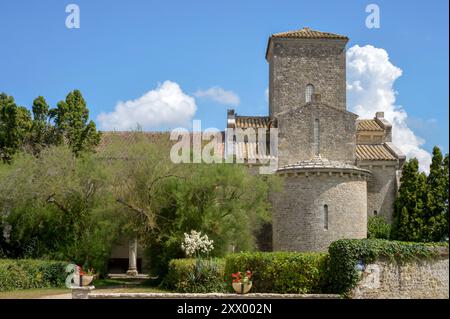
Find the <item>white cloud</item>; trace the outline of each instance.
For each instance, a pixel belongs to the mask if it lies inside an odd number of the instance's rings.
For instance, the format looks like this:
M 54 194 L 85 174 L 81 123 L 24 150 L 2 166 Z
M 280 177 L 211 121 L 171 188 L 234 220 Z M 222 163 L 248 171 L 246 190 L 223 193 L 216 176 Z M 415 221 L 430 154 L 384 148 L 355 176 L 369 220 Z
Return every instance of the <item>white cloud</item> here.
M 368 45 L 361 47 L 356 45 L 347 50 L 347 88 L 348 104 L 351 110 L 357 114 L 362 118 L 373 118 L 376 111 L 383 111 L 386 119 L 392 123 L 393 127 L 393 142 L 408 158 L 415 157 L 419 160 L 420 169 L 427 172 L 431 161 L 431 155 L 421 147 L 425 141 L 419 137 L 408 127 L 407 120 L 408 115 L 404 109 L 400 106 L 395 104 L 397 92 L 394 89 L 394 83 L 402 74 L 402 70 L 391 63 L 388 54 L 384 49 L 378 48 Z
M 269 88 L 266 88 L 266 89 L 264 93 L 266 101 L 267 103 L 269 100 Z
M 202 98 L 207 98 L 219 103 L 234 106 L 236 106 L 240 104 L 240 99 L 238 95 L 232 91 L 228 91 L 223 89 L 223 88 L 216 86 L 210 88 L 206 90 L 199 90 L 193 94 L 197 97 Z
M 194 98 L 184 93 L 177 83 L 170 81 L 165 81 L 164 83 L 158 84 L 157 88 L 149 91 L 142 96 L 134 100 L 120 101 L 116 104 L 114 111 L 109 113 L 101 113 L 98 117 L 98 121 L 102 130 L 128 130 L 135 129 L 138 125 L 144 129 L 171 128 L 178 126 L 189 126 L 197 108 Z

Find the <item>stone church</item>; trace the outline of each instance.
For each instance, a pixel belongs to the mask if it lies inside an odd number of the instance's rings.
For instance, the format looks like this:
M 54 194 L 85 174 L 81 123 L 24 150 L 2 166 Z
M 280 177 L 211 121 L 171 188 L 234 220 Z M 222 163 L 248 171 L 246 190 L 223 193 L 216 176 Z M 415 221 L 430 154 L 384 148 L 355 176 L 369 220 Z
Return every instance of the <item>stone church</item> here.
M 401 171 L 405 157 L 392 143 L 392 126 L 384 117 L 383 112 L 377 112 L 372 119 L 359 119 L 357 115 L 347 110 L 346 99 L 346 45 L 349 39 L 345 36 L 304 28 L 300 30 L 274 34 L 269 38 L 266 53 L 266 59 L 269 65 L 269 105 L 268 116 L 240 116 L 233 110 L 228 110 L 227 129 L 269 129 L 274 127 L 278 129 L 278 161 L 275 173 L 285 177 L 283 191 L 271 195 L 273 221 L 269 236 L 272 240 L 271 249 L 295 251 L 326 251 L 331 242 L 343 238 L 365 238 L 367 234 L 367 217 L 376 215 L 384 216 L 388 221 L 392 220 L 393 203 L 397 193 Z M 129 262 L 129 274 L 141 269 L 141 264 L 145 262 L 143 253 L 135 239 L 113 249 L 112 260 Z M 254 157 L 256 144 L 246 141 L 235 144 L 235 151 L 243 155 L 249 166 L 259 166 Z M 150 141 L 160 133 L 148 133 Z M 128 133 L 122 132 L 125 139 Z
M 240 116 L 233 110 L 228 111 L 228 128 L 263 128 L 276 127 L 278 131 L 278 168 L 275 173 L 285 177 L 284 190 L 279 194 L 274 194 L 271 199 L 273 207 L 273 250 L 308 251 L 325 251 L 331 242 L 343 238 L 365 238 L 367 234 L 367 217 L 375 215 L 384 216 L 388 221 L 392 220 L 393 203 L 398 189 L 401 169 L 406 157 L 392 144 L 392 126 L 384 117 L 383 112 L 377 112 L 372 119 L 359 119 L 357 115 L 347 110 L 346 99 L 346 45 L 349 39 L 345 36 L 303 28 L 299 30 L 274 34 L 269 38 L 266 53 L 266 59 L 269 65 L 269 116 Z M 240 146 L 244 154 L 252 154 L 250 142 Z

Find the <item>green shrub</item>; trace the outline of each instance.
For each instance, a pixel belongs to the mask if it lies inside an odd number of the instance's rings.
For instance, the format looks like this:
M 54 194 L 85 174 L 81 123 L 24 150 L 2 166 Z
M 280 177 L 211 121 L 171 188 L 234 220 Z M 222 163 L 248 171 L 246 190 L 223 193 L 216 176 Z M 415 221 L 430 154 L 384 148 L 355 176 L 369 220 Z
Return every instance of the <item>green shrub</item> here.
M 389 239 L 390 234 L 391 230 L 391 225 L 387 222 L 385 218 L 381 216 L 371 216 L 368 220 L 368 232 L 367 237 L 371 239 Z
M 330 263 L 329 268 L 329 276 L 331 292 L 345 294 L 357 285 L 360 278 L 360 274 L 356 267 L 358 263 L 366 265 L 382 257 L 386 258 L 399 263 L 409 260 L 416 259 L 431 258 L 439 253 L 438 247 L 449 246 L 445 243 L 435 243 L 431 244 L 391 241 L 379 239 L 342 239 L 332 243 L 329 248 Z
M 162 283 L 162 286 L 167 289 L 185 293 L 200 293 L 221 292 L 225 292 L 224 273 L 224 259 L 215 258 L 213 259 L 174 259 L 170 261 L 168 272 Z
M 229 291 L 231 291 L 232 273 L 239 271 L 243 272 L 248 270 L 252 271 L 252 281 L 253 283 L 252 292 L 259 293 L 318 293 L 323 292 L 326 288 L 327 281 L 326 277 L 328 264 L 328 255 L 324 253 L 316 253 L 264 252 L 257 252 L 255 253 L 245 253 L 231 254 L 226 257 L 226 262 L 225 273 Z
M 25 259 L 20 260 L 4 259 L 0 259 L 0 291 L 3 291 L 19 289 L 42 288 L 51 287 L 60 287 L 64 286 L 65 280 L 68 274 L 65 271 L 67 263 L 58 261 L 52 261 Z

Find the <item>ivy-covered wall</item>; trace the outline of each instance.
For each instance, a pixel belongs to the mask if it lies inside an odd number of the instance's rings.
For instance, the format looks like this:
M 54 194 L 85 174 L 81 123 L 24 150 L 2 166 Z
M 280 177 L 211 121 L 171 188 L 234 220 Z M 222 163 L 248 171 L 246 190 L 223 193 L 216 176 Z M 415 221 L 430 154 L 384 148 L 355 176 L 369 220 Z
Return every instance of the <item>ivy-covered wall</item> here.
M 367 265 L 362 275 L 361 280 L 352 293 L 352 298 L 359 299 L 390 298 L 429 299 L 449 299 L 449 260 L 447 251 L 447 256 L 444 255 L 427 260 L 411 260 L 402 264 L 390 261 L 389 259 L 379 260 L 372 264 Z
M 351 240 L 346 239 L 333 242 L 329 249 L 330 257 L 330 283 L 332 291 L 340 293 L 352 298 L 372 299 L 429 298 L 449 298 L 449 254 L 448 243 L 419 243 L 392 241 L 375 239 Z

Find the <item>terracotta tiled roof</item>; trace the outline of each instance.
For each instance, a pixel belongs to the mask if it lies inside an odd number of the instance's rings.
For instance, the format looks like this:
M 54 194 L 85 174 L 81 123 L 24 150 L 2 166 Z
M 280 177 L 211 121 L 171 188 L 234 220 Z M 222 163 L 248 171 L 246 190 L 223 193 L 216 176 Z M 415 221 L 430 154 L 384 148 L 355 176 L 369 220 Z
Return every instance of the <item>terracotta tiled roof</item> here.
M 235 146 L 236 148 L 236 156 L 245 161 L 250 160 L 268 159 L 272 159 L 274 157 L 269 155 L 263 154 L 259 154 L 257 153 L 264 149 L 262 145 L 256 145 L 259 143 L 253 142 L 236 142 Z
M 269 117 L 251 116 L 236 116 L 236 127 L 239 128 L 268 128 L 270 119 Z
M 302 29 L 298 30 L 279 33 L 274 34 L 270 37 L 275 38 L 296 38 L 317 39 L 347 39 L 349 38 L 345 36 L 332 33 L 318 31 L 309 29 L 310 28 L 305 27 Z
M 297 162 L 293 164 L 286 165 L 279 168 L 279 170 L 302 169 L 316 169 L 320 168 L 327 169 L 354 169 L 359 170 L 359 168 L 353 165 L 348 164 L 343 162 L 335 161 L 331 161 L 325 158 L 320 157 L 319 155 L 314 158 L 309 160 L 302 160 Z
M 170 140 L 170 132 L 144 132 L 122 131 L 107 131 L 102 133 L 100 143 L 97 148 L 97 151 L 101 152 L 102 151 L 107 150 L 108 146 L 115 143 L 116 147 L 124 150 L 124 155 L 127 147 L 135 143 L 140 142 L 148 142 L 153 144 L 166 145 L 170 146 L 178 142 L 177 140 Z M 222 139 L 217 146 L 219 154 L 217 155 L 223 156 L 224 152 L 224 143 L 222 142 L 224 139 L 224 132 L 220 132 Z M 211 140 L 203 141 L 202 139 L 202 145 L 208 144 Z M 192 146 L 192 139 L 193 137 L 192 132 L 190 134 L 191 144 Z
M 384 130 L 377 121 L 373 119 L 368 119 L 370 120 L 358 120 L 357 123 L 357 131 L 384 131 Z
M 388 149 L 384 144 L 371 144 L 367 145 L 356 145 L 356 156 L 357 160 L 395 160 L 397 159 Z
M 164 142 L 170 141 L 170 132 L 145 132 L 123 131 L 102 131 L 100 144 L 98 146 L 99 151 L 103 150 L 112 143 L 118 143 L 120 147 L 125 147 L 134 143 L 144 140 L 153 143 L 165 141 Z

